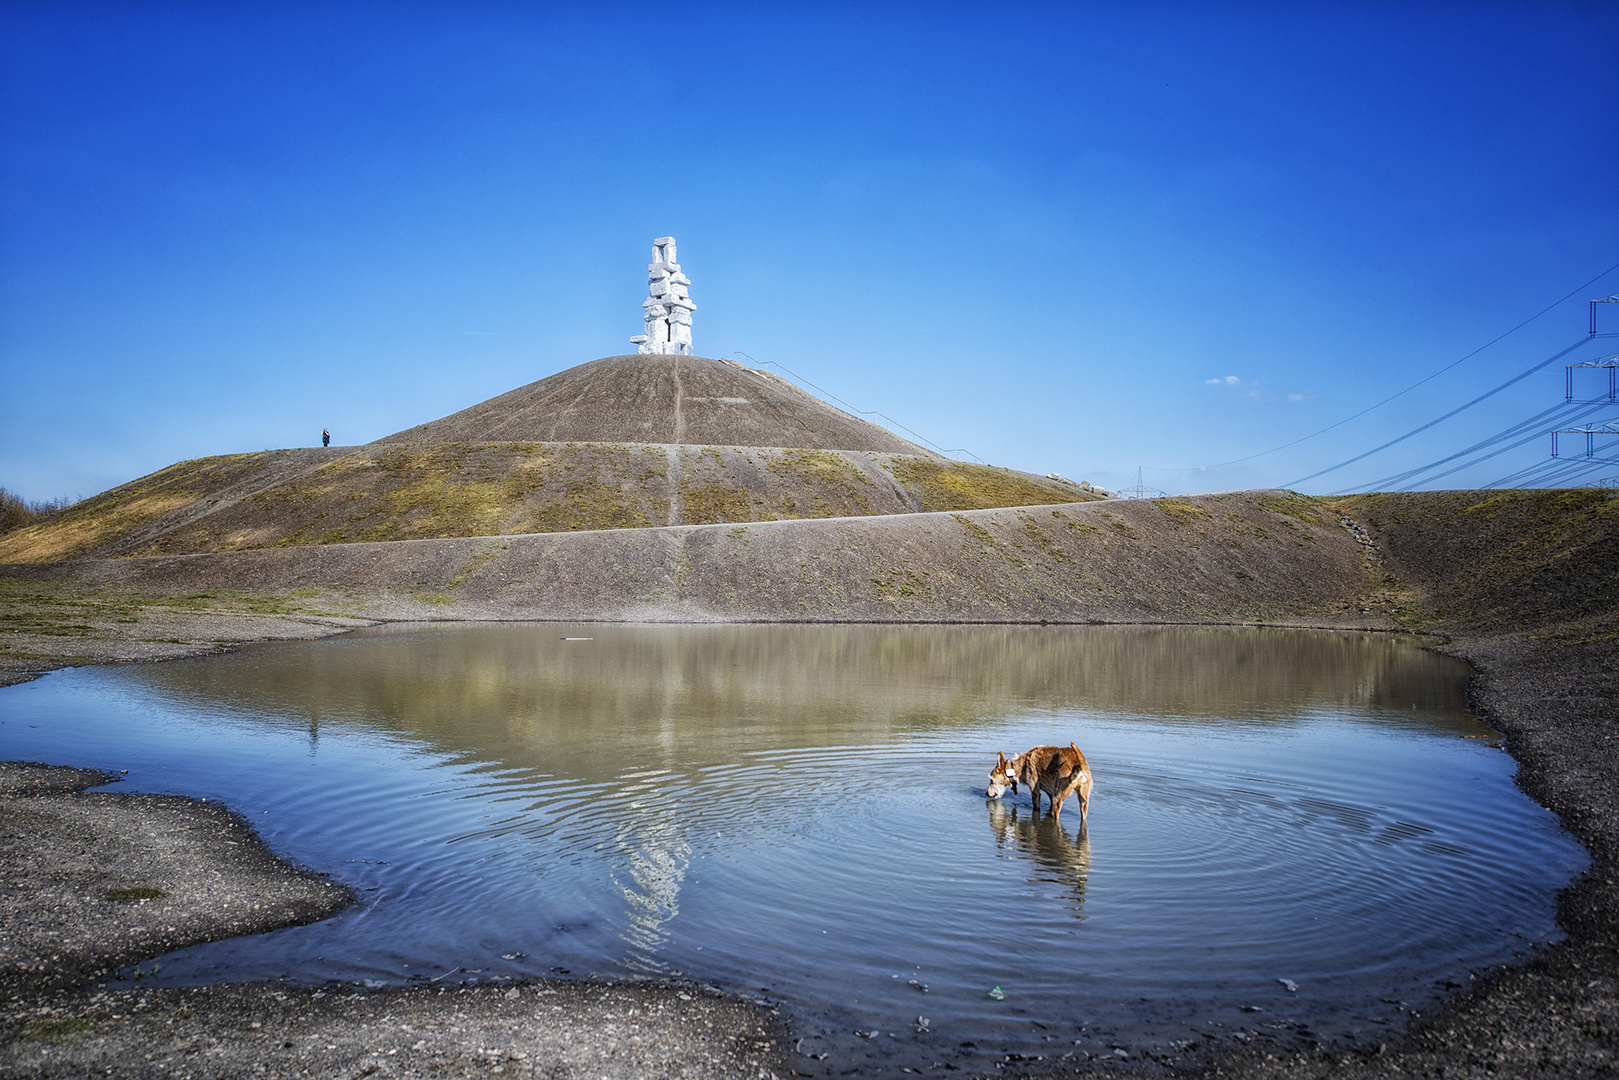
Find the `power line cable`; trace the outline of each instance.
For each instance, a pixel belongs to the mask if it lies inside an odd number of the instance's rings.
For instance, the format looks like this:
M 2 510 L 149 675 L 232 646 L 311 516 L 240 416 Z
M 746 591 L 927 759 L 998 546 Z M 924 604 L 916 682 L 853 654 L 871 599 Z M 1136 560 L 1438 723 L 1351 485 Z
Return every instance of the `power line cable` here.
M 1533 442 L 1544 438 L 1546 433 L 1542 431 L 1538 431 L 1510 444 L 1456 466 L 1450 469 L 1427 478 L 1426 483 L 1431 483 L 1462 470 L 1473 466 Z M 1418 484 L 1412 483 L 1400 490 L 1413 490 Z M 1595 410 L 1580 414 L 1581 419 Z
M 1583 458 L 1563 472 L 1555 474 L 1540 481 L 1538 486 L 1549 487 L 1559 487 L 1580 486 L 1581 479 L 1595 472 L 1599 472 L 1619 463 L 1619 459 L 1594 457 L 1587 459 Z
M 1591 467 L 1589 462 L 1583 458 L 1568 459 L 1560 458 L 1544 458 L 1524 468 L 1493 481 L 1488 486 L 1534 486 L 1573 476 Z
M 1552 422 L 1554 416 L 1567 412 L 1568 408 L 1566 402 L 1555 406 L 1509 427 L 1446 457 L 1363 484 L 1352 485 L 1331 494 L 1342 494 L 1357 490 L 1387 490 L 1460 457 L 1478 452 L 1505 438 L 1510 438 L 1527 427 Z
M 1456 459 L 1486 450 L 1531 428 L 1537 429 L 1533 438 L 1544 436 L 1546 425 L 1582 418 L 1595 412 L 1613 407 L 1605 403 L 1592 404 L 1588 402 L 1576 403 L 1560 402 L 1555 405 L 1463 449 L 1435 461 L 1363 484 L 1352 485 L 1331 494 L 1337 495 L 1359 490 L 1368 491 L 1389 490 Z M 1502 451 L 1496 451 L 1457 467 L 1462 468 L 1470 464 L 1493 457 Z M 1453 469 L 1439 475 L 1447 475 L 1457 470 Z
M 1583 337 L 1575 343 L 1479 396 L 1439 417 L 1361 454 L 1301 478 L 1286 482 L 1283 486 L 1288 488 L 1345 467 L 1388 448 L 1431 428 L 1526 378 L 1588 343 L 1588 337 Z
M 1490 341 L 1402 390 L 1344 419 L 1312 433 L 1268 450 L 1214 465 L 1183 469 L 1160 469 L 1156 471 L 1197 472 L 1215 469 L 1259 458 L 1302 443 L 1346 424 L 1379 408 L 1434 379 L 1485 350 L 1538 319 L 1619 268 L 1618 262 L 1546 307 Z
M 1550 462 L 1543 459 L 1530 465 L 1492 481 L 1483 486 L 1489 488 L 1505 486 L 1520 486 L 1524 480 L 1544 474 L 1549 474 L 1548 470 L 1553 468 L 1560 469 L 1566 468 L 1566 462 Z
M 1619 464 L 1619 460 L 1593 457 L 1589 459 L 1582 457 L 1574 459 L 1555 459 L 1519 471 L 1485 485 L 1488 488 L 1511 487 L 1544 487 L 1561 486 L 1578 476 L 1612 464 Z

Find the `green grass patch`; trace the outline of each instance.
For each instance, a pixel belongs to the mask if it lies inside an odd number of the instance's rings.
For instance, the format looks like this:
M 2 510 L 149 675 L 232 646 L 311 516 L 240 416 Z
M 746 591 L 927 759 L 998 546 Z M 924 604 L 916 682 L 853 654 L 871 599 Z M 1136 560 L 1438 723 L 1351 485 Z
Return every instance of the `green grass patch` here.
M 1030 516 L 1025 513 L 1020 515 L 1023 519 L 1022 524 L 1022 532 L 1034 546 L 1056 562 L 1067 562 L 1071 559 L 1055 542 L 1051 536 Z
M 1119 535 L 1128 539 L 1136 539 L 1137 535 L 1127 522 L 1105 512 L 1101 512 L 1100 517 Z
M 686 524 L 713 524 L 757 520 L 760 515 L 755 511 L 753 501 L 747 490 L 708 481 L 683 487 L 681 494 Z
M 971 534 L 986 544 L 996 547 L 996 542 L 992 534 L 986 529 L 958 513 L 950 515 Z
M 917 496 L 925 511 L 955 511 L 1075 502 L 1098 497 L 1079 492 L 1056 482 L 1038 482 L 1003 469 L 948 460 L 896 455 L 889 459 L 887 466 L 896 479 Z
M 860 469 L 843 456 L 832 451 L 816 449 L 788 449 L 766 462 L 766 467 L 789 483 L 790 489 L 779 498 L 783 517 L 805 517 L 866 516 L 872 513 L 867 492 L 873 485 Z M 808 497 L 810 504 L 809 513 L 803 513 L 799 499 Z
M 64 1017 L 35 1021 L 30 1023 L 23 1028 L 20 1037 L 26 1040 L 46 1042 L 55 1045 L 62 1045 L 74 1036 L 92 1030 L 95 1024 L 89 1019 L 77 1017 Z
M 1274 496 L 1263 496 L 1256 501 L 1264 509 L 1272 513 L 1296 519 L 1307 524 L 1316 525 L 1328 524 L 1322 507 L 1314 500 L 1304 496 L 1289 498 Z
M 111 901 L 120 902 L 134 902 L 161 899 L 166 895 L 162 890 L 151 887 L 127 887 L 107 889 L 105 893 L 105 898 Z
M 507 544 L 489 546 L 484 550 L 473 553 L 447 584 L 453 590 L 483 567 L 489 560 L 502 551 L 509 549 Z
M 1208 511 L 1191 503 L 1177 500 L 1161 499 L 1153 501 L 1155 505 L 1181 525 L 1190 525 L 1194 523 L 1200 518 L 1208 518 L 1212 516 Z

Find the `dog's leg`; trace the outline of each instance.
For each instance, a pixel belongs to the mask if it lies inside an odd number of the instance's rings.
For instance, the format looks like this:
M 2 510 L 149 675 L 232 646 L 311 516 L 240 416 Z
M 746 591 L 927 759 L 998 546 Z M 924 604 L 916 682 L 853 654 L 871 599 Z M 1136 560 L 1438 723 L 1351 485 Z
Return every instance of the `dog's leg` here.
M 1071 781 L 1064 786 L 1062 790 L 1053 797 L 1053 815 L 1060 817 L 1060 809 L 1063 802 L 1072 794 L 1079 792 L 1083 828 L 1086 811 L 1087 799 L 1083 791 L 1082 780 L 1084 773 L 1075 773 Z
M 1074 789 L 1078 795 L 1081 811 L 1081 820 L 1080 831 L 1083 835 L 1086 830 L 1088 822 L 1088 808 L 1091 792 L 1091 785 L 1088 781 L 1076 784 Z

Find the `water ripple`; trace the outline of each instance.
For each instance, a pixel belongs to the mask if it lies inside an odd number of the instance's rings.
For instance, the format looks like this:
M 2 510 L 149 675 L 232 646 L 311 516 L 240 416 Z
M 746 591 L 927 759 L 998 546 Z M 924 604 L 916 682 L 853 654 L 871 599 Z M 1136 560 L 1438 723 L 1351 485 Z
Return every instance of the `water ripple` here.
M 926 984 L 933 1029 L 1031 1051 L 1029 1016 L 1063 1035 L 1148 1006 L 1191 1019 L 1244 1001 L 1331 1033 L 1397 1014 L 1382 999 L 1420 1000 L 1435 984 L 1557 934 L 1551 895 L 1580 863 L 1578 848 L 1512 784 L 1510 758 L 1470 737 L 1485 732 L 1461 707 L 1460 668 L 1382 637 L 1341 635 L 859 628 L 602 628 L 558 652 L 559 627 L 440 629 L 419 638 L 390 629 L 331 643 L 291 643 L 188 664 L 66 672 L 0 693 L 0 739 L 6 756 L 130 769 L 127 787 L 221 797 L 254 822 L 276 850 L 353 885 L 362 904 L 323 923 L 191 949 L 165 959 L 161 981 L 340 978 L 384 983 L 573 974 L 682 974 L 738 989 L 771 988 L 801 1011 L 864 1030 L 907 1026 L 922 1007 L 910 979 Z M 1027 792 L 990 802 L 983 790 L 996 753 L 1074 740 L 1087 752 L 1097 780 L 1088 831 L 1071 800 L 1059 821 L 1032 813 Z

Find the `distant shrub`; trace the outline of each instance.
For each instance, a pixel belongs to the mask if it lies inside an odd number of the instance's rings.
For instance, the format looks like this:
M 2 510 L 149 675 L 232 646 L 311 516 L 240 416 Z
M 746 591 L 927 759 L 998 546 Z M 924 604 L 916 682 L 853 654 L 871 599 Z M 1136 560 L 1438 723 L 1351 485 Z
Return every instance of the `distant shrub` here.
M 0 486 L 0 534 L 32 524 L 71 505 L 72 500 L 63 499 L 30 502 Z

